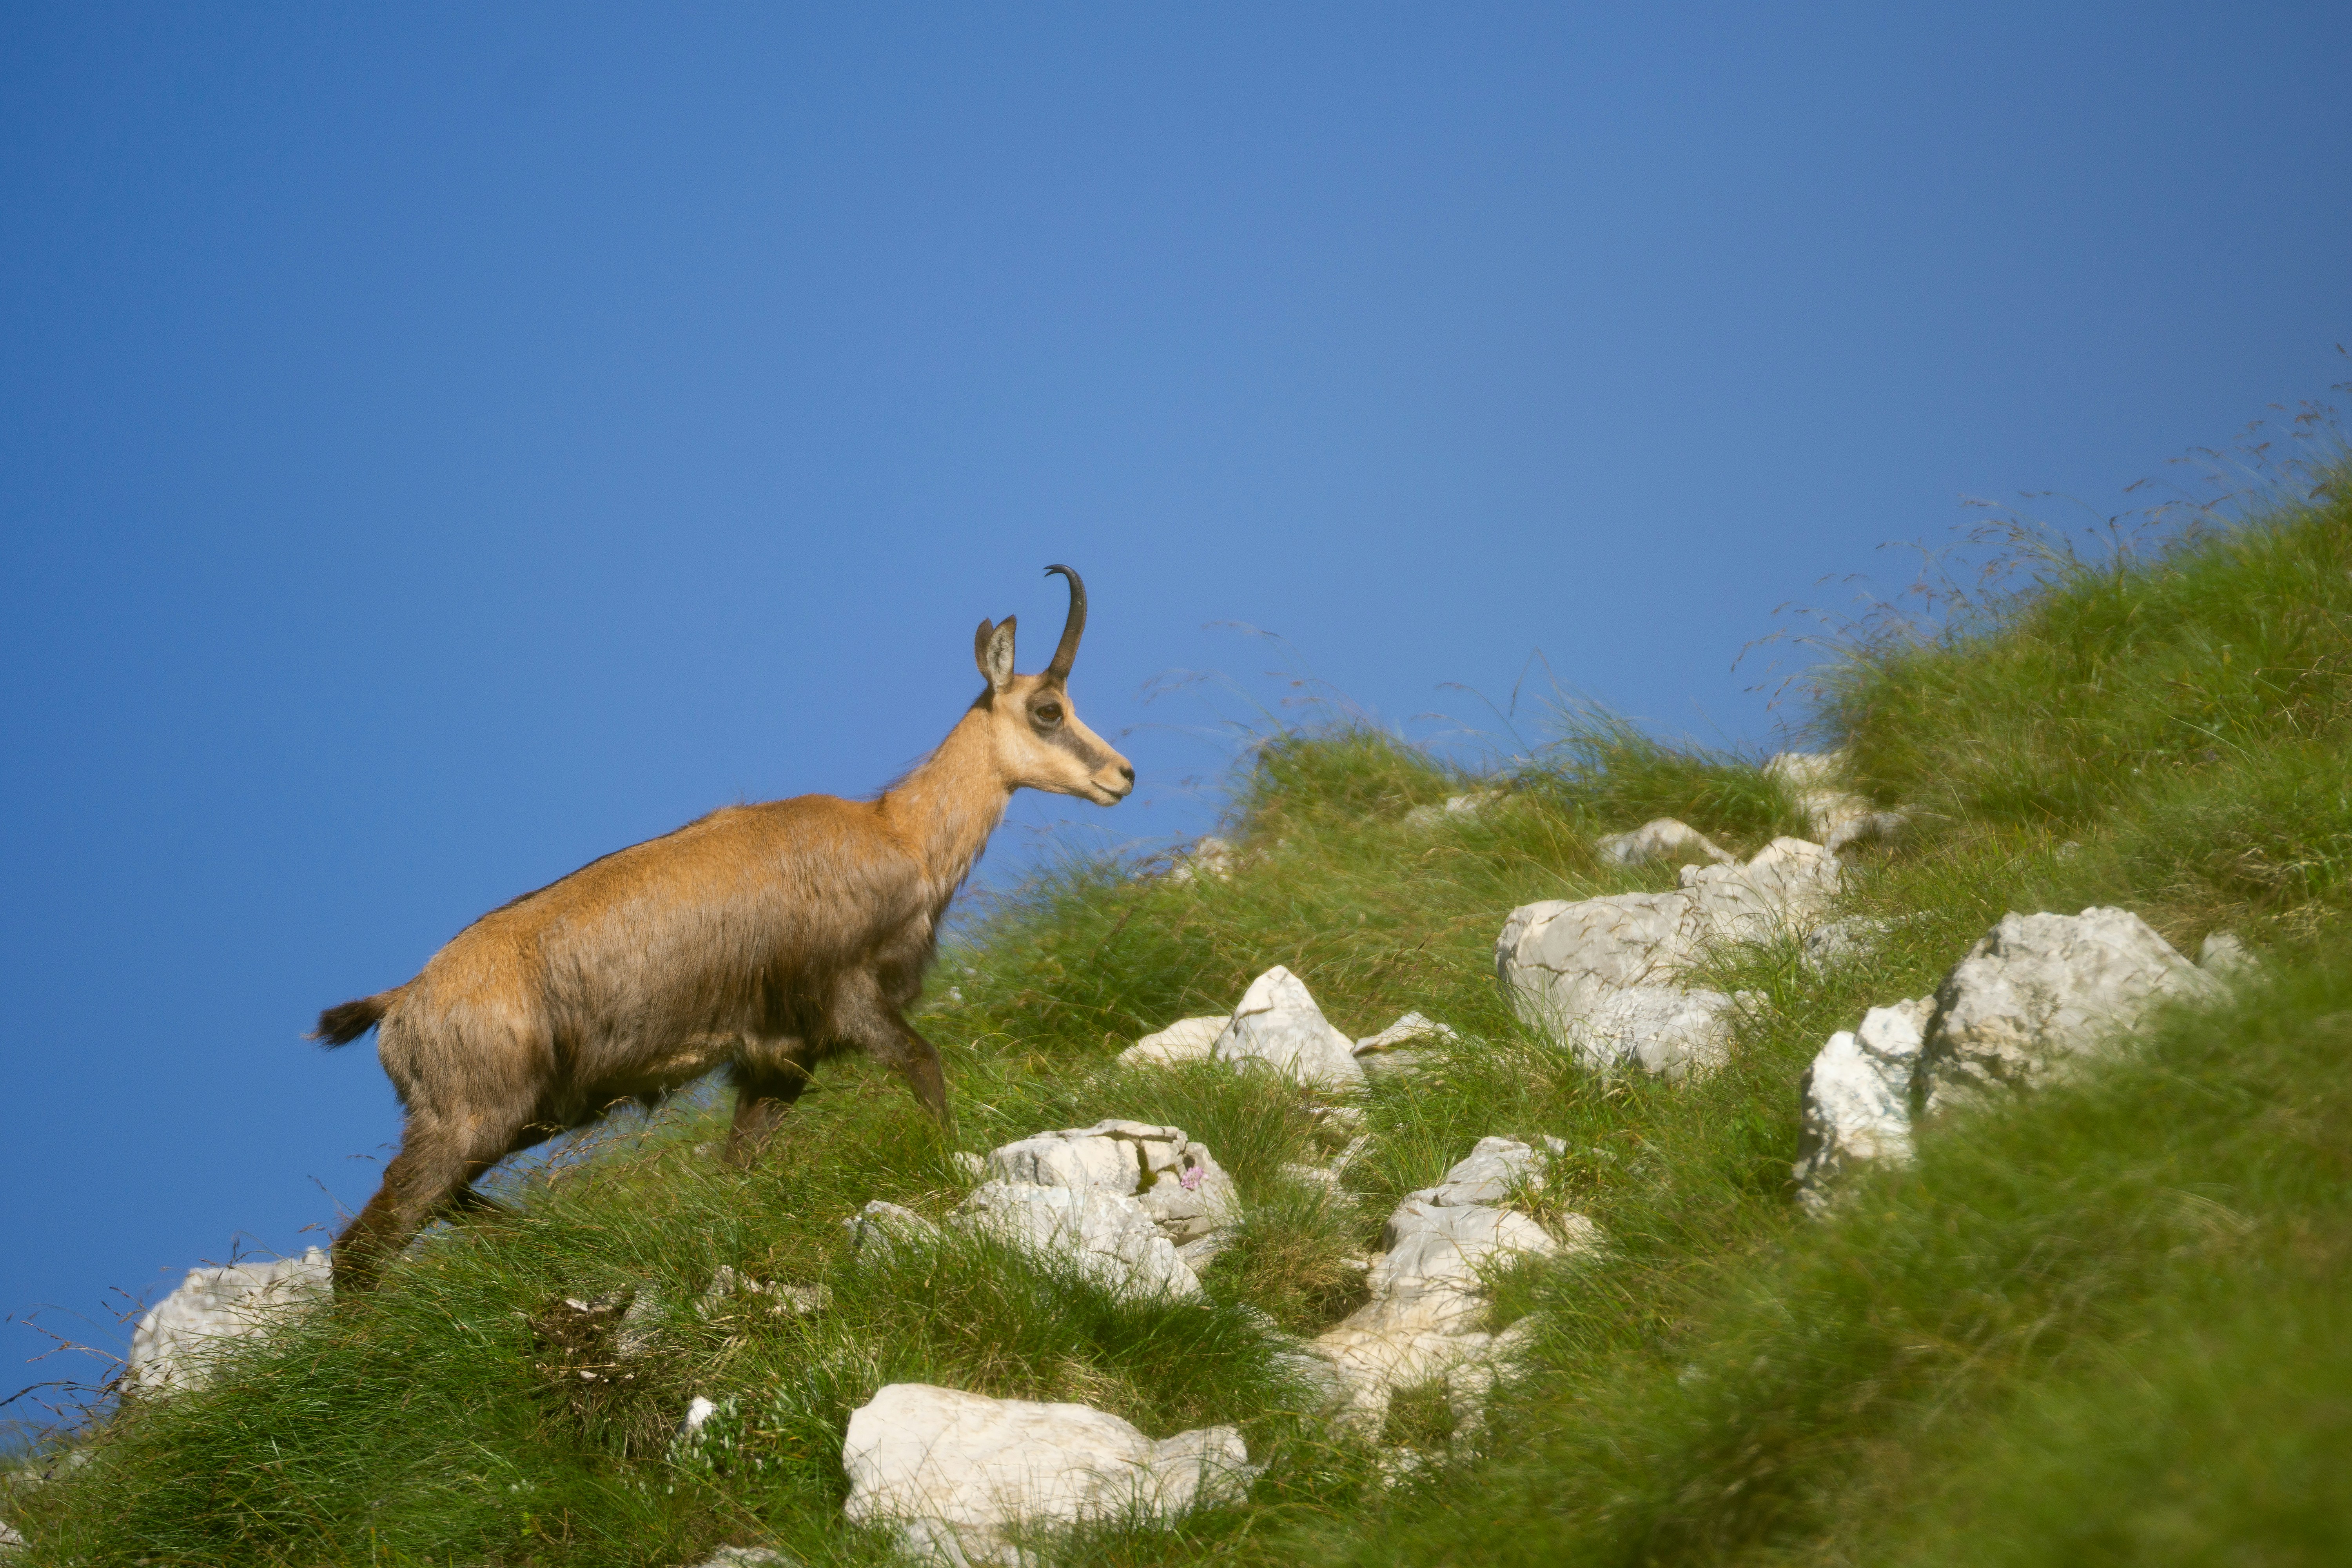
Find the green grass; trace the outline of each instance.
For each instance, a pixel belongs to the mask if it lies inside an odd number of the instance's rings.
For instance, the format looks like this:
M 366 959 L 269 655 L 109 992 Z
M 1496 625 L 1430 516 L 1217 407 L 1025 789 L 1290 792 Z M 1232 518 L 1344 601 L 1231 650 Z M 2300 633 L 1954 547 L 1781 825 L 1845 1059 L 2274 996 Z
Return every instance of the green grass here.
M 851 1062 L 829 1068 L 751 1173 L 710 1160 L 715 1119 L 682 1111 L 526 1184 L 521 1215 L 430 1235 L 373 1296 L 308 1320 L 202 1394 L 120 1409 L 74 1438 L 91 1457 L 71 1478 L 0 1499 L 38 1563 L 688 1564 L 722 1542 L 776 1542 L 814 1563 L 887 1561 L 884 1541 L 840 1521 L 845 1417 L 882 1383 L 908 1379 L 1109 1408 L 1155 1434 L 1234 1421 L 1266 1470 L 1247 1500 L 1165 1531 L 1103 1531 L 1043 1548 L 1068 1562 L 1124 1563 L 2293 1563 L 2338 1562 L 2352 1533 L 2352 1310 L 2340 1286 L 2352 1256 L 2352 508 L 2343 473 L 2312 503 L 2139 560 L 2071 564 L 2001 613 L 1925 644 L 1864 644 L 1832 673 L 1816 727 L 1851 748 L 1863 786 L 1915 815 L 1913 833 L 1855 868 L 1852 911 L 1916 914 L 1867 959 L 1816 974 L 1790 944 L 1722 954 L 1714 982 L 1763 994 L 1724 1071 L 1680 1087 L 1593 1075 L 1515 1019 L 1494 989 L 1492 942 L 1506 910 L 1528 900 L 1673 886 L 1671 873 L 1601 867 L 1591 837 L 1672 815 L 1742 850 L 1802 826 L 1753 759 L 1662 744 L 1603 716 L 1564 714 L 1556 744 L 1508 775 L 1478 780 L 1366 728 L 1273 737 L 1234 781 L 1230 880 L 1076 865 L 1001 900 L 943 960 L 921 1025 L 947 1054 L 963 1150 L 1114 1115 L 1181 1124 L 1235 1174 L 1249 1217 L 1204 1279 L 1208 1306 L 1138 1305 L 969 1237 L 879 1258 L 852 1256 L 841 1221 L 871 1197 L 943 1215 L 968 1183 L 899 1086 Z M 1914 1168 L 1864 1175 L 1832 1224 L 1803 1219 L 1789 1194 L 1803 1065 L 1867 1006 L 1924 994 L 2003 910 L 2131 906 L 2182 947 L 2227 926 L 2263 951 L 2263 979 L 2219 1010 L 2166 1016 L 2113 1070 L 1928 1138 Z M 1265 1326 L 1309 1335 L 1351 1310 L 1387 1210 L 1492 1132 L 1563 1140 L 1539 1207 L 1589 1215 L 1609 1237 L 1605 1259 L 1517 1270 L 1496 1282 L 1495 1324 L 1534 1314 L 1530 1374 L 1499 1398 L 1481 1458 L 1455 1453 L 1440 1390 L 1401 1394 L 1381 1440 L 1427 1458 L 1402 1481 L 1379 1446 L 1323 1430 Z M 1360 1102 L 1370 1144 L 1336 1195 L 1283 1173 L 1343 1137 L 1300 1096 L 1215 1068 L 1122 1073 L 1116 1052 L 1181 1016 L 1222 1012 L 1271 963 L 1299 973 L 1341 1029 L 1362 1036 L 1416 1008 L 1463 1034 L 1420 1077 L 1376 1081 Z M 587 1384 L 535 1332 L 556 1301 L 629 1286 L 660 1292 L 664 1332 L 625 1382 Z M 831 1310 L 798 1318 L 741 1298 L 707 1317 L 694 1304 L 719 1267 L 833 1291 Z M 1498 792 L 1484 812 L 1416 823 L 1407 814 L 1473 788 Z M 695 1394 L 727 1401 L 705 1444 L 672 1440 Z

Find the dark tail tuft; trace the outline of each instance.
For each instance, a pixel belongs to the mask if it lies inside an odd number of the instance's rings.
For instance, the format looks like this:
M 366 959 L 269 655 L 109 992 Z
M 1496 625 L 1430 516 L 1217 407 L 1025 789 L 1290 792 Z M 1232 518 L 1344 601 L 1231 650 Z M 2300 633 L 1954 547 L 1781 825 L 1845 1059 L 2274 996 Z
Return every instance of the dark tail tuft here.
M 310 1037 L 329 1048 L 345 1046 L 357 1038 L 379 1023 L 389 1008 L 392 994 L 388 993 L 344 1003 L 326 1009 L 320 1016 L 316 1031 Z

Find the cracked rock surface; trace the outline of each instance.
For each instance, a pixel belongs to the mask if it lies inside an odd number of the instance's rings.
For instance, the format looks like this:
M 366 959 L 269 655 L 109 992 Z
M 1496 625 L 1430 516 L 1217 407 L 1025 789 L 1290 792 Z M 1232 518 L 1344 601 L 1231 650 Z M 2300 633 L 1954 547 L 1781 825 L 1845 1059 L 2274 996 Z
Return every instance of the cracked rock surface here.
M 1951 971 L 1938 990 L 1913 1091 L 1914 1105 L 1930 1112 L 1983 1100 L 1999 1089 L 2029 1088 L 2066 1076 L 2083 1058 L 2103 1052 L 2163 1000 L 2212 997 L 2223 989 L 2219 980 L 2196 967 L 2137 915 L 2117 908 L 2094 907 L 2074 915 L 2007 913 Z

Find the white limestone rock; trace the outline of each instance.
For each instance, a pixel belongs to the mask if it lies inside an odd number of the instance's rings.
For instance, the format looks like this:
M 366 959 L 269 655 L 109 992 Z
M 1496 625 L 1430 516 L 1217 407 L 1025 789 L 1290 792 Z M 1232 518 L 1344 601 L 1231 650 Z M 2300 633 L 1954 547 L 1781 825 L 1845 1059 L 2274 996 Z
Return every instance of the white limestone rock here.
M 1658 818 L 1631 831 L 1601 837 L 1594 841 L 1595 855 L 1605 864 L 1624 868 L 1657 863 L 1682 865 L 1735 865 L 1737 859 L 1696 830 L 1674 818 Z
M 1913 1084 L 1913 1098 L 1930 1113 L 1989 1098 L 2000 1089 L 2026 1089 L 2064 1077 L 2083 1059 L 2106 1050 L 2162 1000 L 2210 998 L 2222 993 L 2222 983 L 2194 966 L 2135 914 L 2120 909 L 2095 906 L 2075 916 L 2009 913 L 1968 952 L 1941 985 Z
M 1528 1315 L 1495 1335 L 1477 1352 L 1461 1359 L 1445 1375 L 1449 1410 L 1454 1420 L 1454 1445 L 1464 1450 L 1474 1447 L 1485 1435 L 1487 1405 L 1497 1391 L 1524 1376 L 1528 1353 L 1539 1331 L 1539 1320 Z
M 1802 934 L 1825 919 L 1842 886 L 1839 863 L 1818 845 L 1783 837 L 1742 865 L 1685 866 L 1675 893 L 1612 895 L 1580 900 L 1547 900 L 1513 910 L 1496 942 L 1497 978 L 1522 1019 L 1573 1046 L 1580 1023 L 1589 1020 L 1612 994 L 1641 987 L 1677 987 L 1681 973 L 1717 945 L 1733 942 L 1767 942 Z M 1660 1058 L 1678 1067 L 1690 1053 L 1664 1053 Z M 1629 1004 L 1635 1019 L 1654 1002 Z
M 1210 1059 L 1215 1042 L 1230 1020 L 1230 1015 L 1185 1018 L 1158 1032 L 1143 1037 L 1116 1058 L 1120 1066 L 1130 1068 L 1162 1066 Z
M 217 1358 L 267 1334 L 331 1294 L 332 1274 L 326 1252 L 312 1247 L 300 1256 L 276 1260 L 191 1269 L 181 1285 L 142 1316 L 134 1332 L 124 1380 L 127 1388 L 150 1396 L 200 1388 L 212 1381 Z
M 1227 1227 L 1212 1231 L 1176 1247 L 1177 1257 L 1197 1277 L 1238 1237 L 1234 1227 Z
M 1609 993 L 1640 985 L 1669 985 L 1696 953 L 1688 929 L 1693 902 L 1685 892 L 1618 894 L 1580 900 L 1545 900 L 1514 909 L 1507 918 L 1496 943 L 1497 977 L 1523 1020 L 1565 1040 L 1576 1023 Z
M 799 1568 L 798 1560 L 776 1550 L 764 1547 L 729 1546 L 720 1548 L 697 1568 Z
M 1809 827 L 1816 838 L 1825 840 L 1841 824 L 1872 814 L 1875 809 L 1869 801 L 1846 786 L 1847 756 L 1842 750 L 1821 753 L 1780 752 L 1768 758 L 1760 771 L 1779 782 L 1807 817 Z
M 1369 1076 L 1376 1078 L 1391 1074 L 1410 1074 L 1420 1069 L 1432 1047 L 1454 1044 L 1460 1038 L 1454 1030 L 1415 1011 L 1406 1013 L 1382 1032 L 1357 1040 L 1351 1052 Z
M 844 1514 L 852 1523 L 895 1523 L 901 1552 L 920 1562 L 1021 1564 L 1014 1533 L 1098 1522 L 1120 1522 L 1165 1527 L 1196 1508 L 1240 1500 L 1255 1477 L 1237 1427 L 1195 1429 L 1157 1442 L 1116 1415 L 1079 1405 L 1004 1400 L 918 1383 L 886 1385 L 850 1416 L 842 1458 L 851 1486 Z
M 809 1316 L 830 1310 L 833 1301 L 830 1289 L 824 1285 L 805 1286 L 761 1279 L 741 1273 L 730 1266 L 721 1265 L 714 1272 L 711 1282 L 696 1302 L 698 1315 L 708 1318 L 740 1303 L 747 1303 L 773 1316 Z
M 1048 1186 L 992 1180 L 976 1188 L 951 1215 L 951 1223 L 971 1233 L 986 1235 L 1041 1258 L 1065 1260 L 1108 1290 L 1121 1296 L 1196 1298 L 1202 1293 L 1197 1278 L 1137 1198 L 1094 1186 Z
M 1684 867 L 1679 875 L 1681 889 L 1692 898 L 1690 942 L 1696 946 L 1731 942 L 1766 943 L 1788 937 L 1801 937 L 1826 918 L 1840 890 L 1842 880 L 1840 863 L 1819 844 L 1785 837 L 1776 838 L 1743 866 Z
M 939 1239 L 939 1226 L 924 1216 L 902 1206 L 881 1200 L 869 1200 L 859 1213 L 844 1220 L 845 1228 L 849 1232 L 854 1255 L 862 1258 L 888 1258 L 905 1249 L 919 1250 Z
M 2257 960 L 2237 933 L 2223 931 L 2209 933 L 2200 943 L 2198 964 L 2202 971 L 2226 982 L 2250 977 L 2257 969 Z
M 1896 811 L 1870 811 L 1837 821 L 1822 837 L 1823 847 L 1832 856 L 1843 858 L 1865 845 L 1895 843 L 1908 825 L 1907 814 Z
M 1519 1191 L 1542 1187 L 1544 1158 L 1524 1142 L 1498 1136 L 1481 1138 L 1468 1155 L 1450 1168 L 1437 1184 L 1409 1194 L 1409 1199 L 1446 1206 L 1507 1204 Z
M 1709 989 L 1643 984 L 1608 994 L 1567 1031 L 1570 1044 L 1588 1068 L 1601 1074 L 1633 1067 L 1673 1081 L 1713 1072 L 1728 1060 L 1735 1022 L 1743 1007 L 1760 1005 L 1761 993 L 1729 994 Z
M 1167 881 L 1181 885 L 1201 878 L 1229 882 L 1240 858 L 1234 846 L 1217 836 L 1202 836 L 1187 850 L 1183 852 L 1167 874 Z
M 1820 973 L 1874 955 L 1895 923 L 1885 917 L 1857 915 L 1829 921 L 1808 932 L 1802 940 L 1801 960 L 1809 968 Z
M 1870 1009 L 1857 1031 L 1834 1033 L 1801 1079 L 1802 1131 L 1794 1173 L 1801 1203 L 1817 1214 L 1825 1211 L 1832 1182 L 1843 1169 L 1861 1161 L 1906 1162 L 1911 1157 L 1911 1082 L 1935 1004 L 1930 997 Z
M 1474 1328 L 1486 1309 L 1485 1275 L 1516 1258 L 1600 1253 L 1601 1240 L 1598 1227 L 1580 1215 L 1564 1216 L 1565 1243 L 1525 1215 L 1499 1206 L 1496 1201 L 1540 1184 L 1540 1155 L 1518 1141 L 1489 1137 L 1447 1172 L 1444 1179 L 1402 1202 L 1384 1226 L 1382 1252 L 1367 1272 L 1371 1299 L 1338 1326 L 1315 1339 L 1312 1347 L 1337 1369 L 1333 1419 L 1366 1433 L 1378 1432 L 1394 1391 L 1425 1382 L 1487 1349 L 1492 1337 Z
M 1189 1139 L 1181 1128 L 1110 1118 L 1088 1127 L 1043 1133 L 1000 1147 L 987 1157 L 986 1175 L 1011 1184 L 1094 1188 L 1135 1199 L 1171 1242 L 1181 1246 L 1240 1220 L 1238 1189 L 1205 1146 Z
M 1486 1205 L 1446 1205 L 1411 1197 L 1399 1205 L 1383 1228 L 1383 1253 L 1370 1273 L 1368 1281 L 1376 1299 L 1409 1299 L 1439 1292 L 1474 1294 L 1480 1291 L 1485 1270 L 1517 1257 L 1553 1257 L 1564 1247 L 1526 1215 Z M 1591 1223 L 1572 1215 L 1572 1221 L 1590 1231 Z
M 1343 1089 L 1360 1088 L 1365 1080 L 1364 1069 L 1354 1058 L 1354 1042 L 1327 1021 L 1305 984 L 1286 968 L 1277 965 L 1256 977 L 1212 1047 L 1214 1059 L 1231 1063 L 1238 1073 L 1255 1067 L 1277 1071 L 1311 1089 Z
M 1421 829 L 1432 828 L 1450 820 L 1475 819 L 1506 798 L 1506 791 L 1487 790 L 1448 796 L 1442 805 L 1422 805 L 1409 809 L 1402 817 L 1406 826 Z

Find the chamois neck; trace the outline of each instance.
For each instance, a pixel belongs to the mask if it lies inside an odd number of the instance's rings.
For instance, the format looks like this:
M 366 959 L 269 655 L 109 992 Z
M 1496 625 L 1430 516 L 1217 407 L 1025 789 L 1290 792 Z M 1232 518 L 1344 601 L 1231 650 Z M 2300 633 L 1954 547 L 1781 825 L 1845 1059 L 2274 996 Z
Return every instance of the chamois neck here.
M 935 889 L 943 899 L 962 883 L 1006 811 L 1011 791 L 995 766 L 984 710 L 968 712 L 927 758 L 881 796 L 880 806 L 901 840 L 919 857 Z

